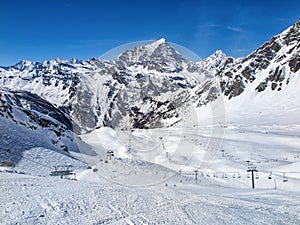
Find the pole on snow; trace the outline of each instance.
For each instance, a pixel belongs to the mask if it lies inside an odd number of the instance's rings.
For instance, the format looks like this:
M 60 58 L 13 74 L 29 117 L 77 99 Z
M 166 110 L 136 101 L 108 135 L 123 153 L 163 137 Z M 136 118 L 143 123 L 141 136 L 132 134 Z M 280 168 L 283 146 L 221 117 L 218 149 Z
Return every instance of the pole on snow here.
M 198 170 L 196 169 L 194 170 L 195 176 L 195 180 L 197 184 L 197 182 L 198 178 L 197 180 L 198 174 Z
M 256 166 L 253 166 L 253 162 L 249 160 L 247 161 L 246 161 L 248 165 L 248 169 L 247 172 L 251 172 L 252 178 L 252 188 L 255 189 L 254 176 L 254 172 L 258 172 L 258 169 L 257 171 Z
M 249 166 L 247 172 L 251 172 L 252 178 L 252 188 L 255 189 L 254 176 L 254 172 L 257 172 L 258 171 L 255 166 Z

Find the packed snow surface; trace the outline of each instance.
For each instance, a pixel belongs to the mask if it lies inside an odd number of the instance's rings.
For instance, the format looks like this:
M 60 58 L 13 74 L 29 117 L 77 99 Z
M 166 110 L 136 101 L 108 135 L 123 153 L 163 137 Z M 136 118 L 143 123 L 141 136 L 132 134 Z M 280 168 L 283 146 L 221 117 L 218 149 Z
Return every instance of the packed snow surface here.
M 300 125 L 282 126 L 242 126 L 235 123 L 224 127 L 224 134 L 221 138 L 211 136 L 212 125 L 192 130 L 173 128 L 150 130 L 119 131 L 108 128 L 101 128 L 81 136 L 82 140 L 88 142 L 91 146 L 82 146 L 82 155 L 72 151 L 70 156 L 42 148 L 34 148 L 24 152 L 22 158 L 15 168 L 2 168 L 0 183 L 1 194 L 0 221 L 4 224 L 169 224 L 300 224 L 300 175 L 299 171 L 300 159 L 299 149 L 300 145 Z M 54 170 L 54 166 L 70 164 L 76 174 L 62 179 L 58 176 L 48 176 Z M 248 159 L 259 171 L 255 174 L 255 189 L 252 189 L 247 164 Z M 204 169 L 199 163 L 208 150 L 214 152 L 214 156 Z M 223 142 L 217 151 L 212 151 L 211 139 L 222 138 Z M 86 147 L 96 151 L 96 156 L 92 157 L 84 154 Z M 112 158 L 107 156 L 107 150 L 113 150 L 115 154 Z M 196 181 L 195 170 L 201 168 L 198 172 Z M 282 181 L 285 176 L 288 182 Z

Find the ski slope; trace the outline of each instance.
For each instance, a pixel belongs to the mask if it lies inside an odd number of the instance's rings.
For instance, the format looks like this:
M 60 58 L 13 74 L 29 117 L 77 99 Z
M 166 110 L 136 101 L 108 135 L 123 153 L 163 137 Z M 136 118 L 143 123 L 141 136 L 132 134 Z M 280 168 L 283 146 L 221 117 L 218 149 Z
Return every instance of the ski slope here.
M 165 183 L 158 185 L 139 188 L 128 187 L 111 183 L 101 179 L 91 181 L 83 180 L 76 181 L 49 177 L 34 177 L 26 175 L 0 173 L 1 201 L 6 203 L 0 205 L 0 218 L 3 224 L 299 224 L 300 220 L 300 200 L 299 192 L 292 192 L 283 190 L 263 189 L 250 190 L 250 189 L 218 187 L 213 184 L 204 184 L 200 182 L 180 183 L 179 176 Z M 91 174 L 84 174 L 91 179 Z
M 81 146 L 81 154 L 72 151 L 71 157 L 51 150 L 35 148 L 23 152 L 23 156 L 14 169 L 2 168 L 0 174 L 1 203 L 0 210 L 0 221 L 4 224 L 169 224 L 300 224 L 300 175 L 299 171 L 300 159 L 299 150 L 300 146 L 300 125 L 268 125 L 258 126 L 231 124 L 223 127 L 224 133 L 222 137 L 212 136 L 212 126 L 206 126 L 189 131 L 176 128 L 124 131 L 101 128 L 81 136 L 81 140 L 90 144 Z M 49 175 L 55 165 L 72 164 L 78 180 L 63 179 Z M 251 178 L 248 179 L 247 160 L 251 161 L 258 171 L 255 175 L 255 190 L 251 186 Z M 209 150 L 215 154 L 210 163 L 204 168 L 199 163 Z M 218 150 L 212 150 L 211 139 L 223 138 Z M 95 151 L 96 156 L 91 157 L 84 153 L 86 149 Z M 113 150 L 115 154 L 112 158 L 107 156 L 107 150 Z M 283 172 L 289 181 L 283 183 Z M 195 174 L 194 169 L 198 169 L 197 180 Z

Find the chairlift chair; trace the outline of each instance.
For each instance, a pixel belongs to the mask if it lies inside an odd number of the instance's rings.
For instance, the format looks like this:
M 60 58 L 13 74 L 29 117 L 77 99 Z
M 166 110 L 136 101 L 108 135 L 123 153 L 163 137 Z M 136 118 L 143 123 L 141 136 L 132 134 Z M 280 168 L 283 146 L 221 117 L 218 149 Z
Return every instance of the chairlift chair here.
M 285 171 L 283 174 L 283 182 L 287 182 L 288 180 L 288 179 L 285 175 Z
M 272 172 L 270 172 L 269 176 L 268 174 L 268 179 L 272 179 Z

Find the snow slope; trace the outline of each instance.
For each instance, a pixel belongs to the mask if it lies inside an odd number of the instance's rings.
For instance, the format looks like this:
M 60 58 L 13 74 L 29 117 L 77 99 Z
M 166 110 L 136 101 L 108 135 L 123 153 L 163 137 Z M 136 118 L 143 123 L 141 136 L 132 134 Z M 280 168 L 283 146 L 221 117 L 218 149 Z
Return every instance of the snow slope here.
M 110 183 L 102 179 L 93 182 L 84 180 L 77 181 L 47 177 L 34 177 L 17 174 L 6 174 L 0 173 L 1 201 L 5 203 L 0 206 L 0 217 L 2 222 L 6 224 L 51 224 L 55 223 L 64 224 L 254 224 L 298 224 L 300 220 L 299 215 L 300 209 L 299 192 L 267 189 L 255 190 L 217 187 L 212 184 L 195 183 L 186 181 L 182 183 L 178 180 L 172 180 L 160 185 L 141 188 L 126 187 Z
M 20 161 L 15 168 L 0 171 L 1 202 L 0 219 L 4 224 L 18 223 L 23 224 L 51 224 L 55 223 L 68 224 L 222 224 L 298 224 L 300 220 L 300 204 L 299 200 L 300 175 L 299 170 L 300 156 L 299 152 L 300 142 L 300 125 L 251 125 L 227 124 L 222 140 L 222 144 L 207 168 L 201 169 L 201 157 L 208 151 L 212 151 L 211 139 L 220 138 L 211 134 L 211 126 L 197 128 L 197 133 L 191 128 L 187 131 L 172 127 L 152 130 L 117 131 L 110 128 L 102 128 L 80 136 L 83 141 L 89 142 L 90 146 L 81 146 L 81 155 L 71 151 L 72 158 L 61 153 L 39 148 L 30 149 L 24 152 Z M 55 165 L 72 165 L 78 181 L 49 176 Z M 251 179 L 247 170 L 247 160 L 251 161 L 258 171 L 255 175 L 255 189 L 251 189 Z M 92 148 L 97 154 L 94 158 L 84 154 L 85 148 Z M 115 155 L 110 158 L 107 154 L 107 150 L 113 150 Z M 195 171 L 198 167 L 197 182 L 195 178 Z M 289 179 L 283 183 L 283 175 Z M 87 169 L 88 164 L 92 165 L 91 169 Z M 165 168 L 180 169 L 176 171 Z

